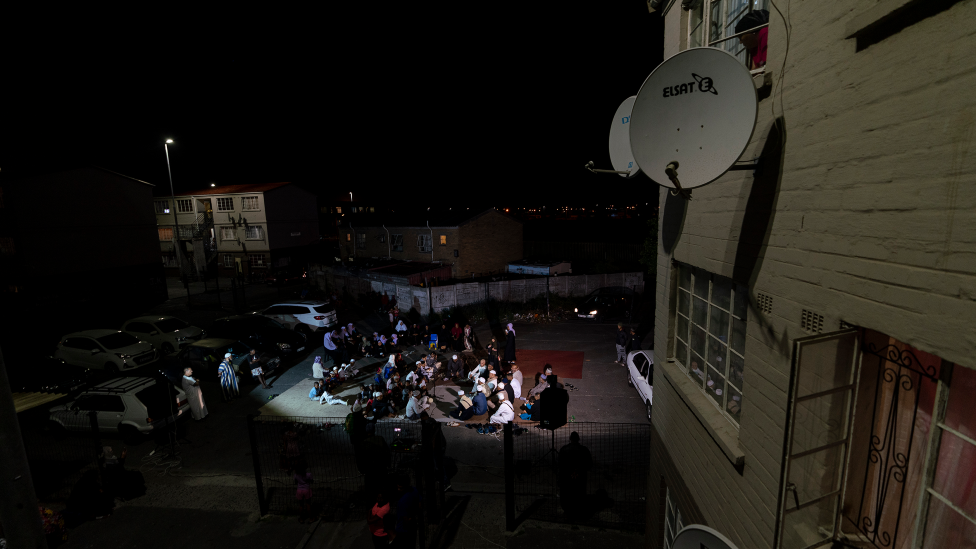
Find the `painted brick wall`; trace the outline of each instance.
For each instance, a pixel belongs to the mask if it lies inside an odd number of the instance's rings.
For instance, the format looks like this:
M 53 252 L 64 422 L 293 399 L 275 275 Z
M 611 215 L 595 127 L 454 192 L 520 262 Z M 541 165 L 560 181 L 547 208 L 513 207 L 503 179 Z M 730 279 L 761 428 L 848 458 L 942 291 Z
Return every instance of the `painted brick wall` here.
M 758 292 L 774 297 L 770 315 L 749 309 L 743 413 L 737 442 L 746 464 L 740 476 L 689 407 L 689 401 L 659 368 L 655 370 L 654 426 L 706 521 L 742 547 L 770 548 L 773 544 L 793 339 L 810 335 L 799 326 L 803 309 L 824 315 L 824 332 L 838 330 L 840 321 L 871 328 L 966 367 L 976 367 L 976 228 L 976 76 L 976 34 L 972 33 L 976 2 L 962 2 L 857 53 L 847 23 L 878 3 L 862 0 L 847 2 L 795 2 L 790 6 L 791 42 L 785 59 L 786 25 L 772 9 L 767 68 L 774 82 L 773 94 L 761 102 L 754 139 L 742 158 L 757 157 L 771 132 L 774 116 L 784 116 L 787 137 L 781 177 L 773 199 L 774 210 L 767 235 L 742 234 L 753 187 L 752 172 L 735 172 L 695 191 L 671 257 L 662 240 L 659 250 L 655 344 L 663 360 L 670 340 L 670 257 L 730 278 L 741 271 L 740 240 L 753 239 L 763 243 L 748 283 L 753 304 Z M 683 40 L 666 19 L 666 53 Z M 668 216 L 666 210 L 660 218 L 663 238 Z
M 471 220 L 460 227 L 460 236 L 459 257 L 455 266 L 455 276 L 461 278 L 502 271 L 509 262 L 523 259 L 523 224 L 493 209 Z

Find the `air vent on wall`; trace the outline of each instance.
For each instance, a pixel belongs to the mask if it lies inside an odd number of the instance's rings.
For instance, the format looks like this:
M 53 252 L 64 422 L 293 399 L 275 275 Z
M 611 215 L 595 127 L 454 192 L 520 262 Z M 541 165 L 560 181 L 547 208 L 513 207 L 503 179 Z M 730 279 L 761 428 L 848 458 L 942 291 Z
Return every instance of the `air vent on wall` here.
M 773 301 L 772 297 L 758 292 L 757 297 L 757 305 L 760 311 L 765 314 L 771 314 L 772 312 Z
M 802 310 L 801 321 L 801 328 L 805 331 L 811 333 L 823 333 L 823 316 L 808 310 Z

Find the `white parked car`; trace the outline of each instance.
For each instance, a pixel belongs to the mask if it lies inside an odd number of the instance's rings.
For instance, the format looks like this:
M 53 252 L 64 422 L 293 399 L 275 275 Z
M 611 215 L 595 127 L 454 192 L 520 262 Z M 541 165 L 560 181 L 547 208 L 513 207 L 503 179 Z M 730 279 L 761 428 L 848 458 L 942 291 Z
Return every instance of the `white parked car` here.
M 156 362 L 158 358 L 158 353 L 149 342 L 143 341 L 127 333 L 117 330 L 101 329 L 99 330 L 90 330 L 68 334 L 61 339 L 56 348 L 53 357 L 65 363 L 81 367 L 117 372 L 144 366 Z
M 149 342 L 164 355 L 168 355 L 205 336 L 205 331 L 195 326 L 190 325 L 180 319 L 170 316 L 145 316 L 131 319 L 123 324 L 121 330 L 141 340 Z
M 49 409 L 49 423 L 52 428 L 60 430 L 91 432 L 90 412 L 95 411 L 98 431 L 118 433 L 126 439 L 134 439 L 166 426 L 180 418 L 189 415 L 189 405 L 186 395 L 182 390 L 167 383 L 159 384 L 155 379 L 147 377 L 121 377 L 102 383 L 83 392 L 69 402 Z
M 337 316 L 334 307 L 327 301 L 303 300 L 276 304 L 256 313 L 274 320 L 288 328 L 307 334 L 333 327 L 337 324 Z
M 630 352 L 627 357 L 628 377 L 628 385 L 636 388 L 642 400 L 645 404 L 648 422 L 651 418 L 653 393 L 653 382 L 654 354 L 652 350 L 640 350 Z

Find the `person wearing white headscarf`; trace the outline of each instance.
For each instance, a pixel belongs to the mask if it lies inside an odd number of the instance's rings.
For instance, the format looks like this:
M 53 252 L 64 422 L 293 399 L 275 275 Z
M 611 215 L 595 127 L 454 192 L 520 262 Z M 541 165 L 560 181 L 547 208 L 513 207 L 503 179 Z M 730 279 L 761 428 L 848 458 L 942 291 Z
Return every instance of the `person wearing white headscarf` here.
M 312 368 L 313 372 L 313 378 L 319 380 L 324 378 L 324 370 L 321 356 L 316 356 L 313 362 Z
M 514 363 L 516 359 L 516 335 L 512 323 L 509 323 L 505 331 L 506 335 L 506 345 L 505 349 L 504 360 L 509 363 Z
M 397 324 L 395 330 L 404 334 L 408 331 L 408 329 L 406 325 L 403 321 L 402 319 L 397 322 Z

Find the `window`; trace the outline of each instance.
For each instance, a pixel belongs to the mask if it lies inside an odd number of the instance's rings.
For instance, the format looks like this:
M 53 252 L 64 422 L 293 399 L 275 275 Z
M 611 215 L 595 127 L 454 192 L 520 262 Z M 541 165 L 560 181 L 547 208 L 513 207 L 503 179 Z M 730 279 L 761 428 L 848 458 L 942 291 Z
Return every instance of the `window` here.
M 369 213 L 375 213 L 375 207 L 369 207 Z
M 381 243 L 385 243 L 386 241 L 386 235 L 384 234 L 380 234 L 378 237 L 379 242 Z
M 675 359 L 681 366 L 728 418 L 738 425 L 741 412 L 747 309 L 747 290 L 729 279 L 689 266 L 679 265 L 678 270 L 678 296 L 675 320 Z
M 233 254 L 223 254 L 223 266 L 226 268 L 233 268 L 235 263 Z
M 421 252 L 432 252 L 432 240 L 430 235 L 420 234 L 422 235 L 418 235 L 417 242 L 418 250 Z
M 115 412 L 121 412 L 125 411 L 125 407 L 121 397 L 114 395 L 84 395 L 74 402 L 74 406 L 81 410 L 88 411 Z
M 160 201 L 154 201 L 155 213 L 160 214 L 166 214 L 170 213 L 169 202 L 168 200 L 164 200 Z
M 227 241 L 228 240 L 236 240 L 235 230 L 231 227 L 223 227 L 220 229 L 221 233 L 221 240 Z
M 258 202 L 258 197 L 242 197 L 242 210 L 247 211 L 254 210 L 258 210 L 259 207 Z
M 447 245 L 447 235 L 439 235 L 439 243 L 442 247 Z
M 260 226 L 248 226 L 246 229 L 246 240 L 263 240 L 264 236 L 263 228 Z
M 346 233 L 346 238 L 347 242 L 350 242 L 352 237 L 351 233 Z
M 233 203 L 233 197 L 225 197 L 223 198 L 217 198 L 217 211 L 233 211 L 234 208 Z
M 753 10 L 768 10 L 768 0 L 705 0 L 690 12 L 688 44 L 690 48 L 706 46 L 714 47 L 728 51 L 749 67 L 751 61 L 745 48 L 740 42 L 738 38 L 728 38 L 736 34 L 735 27 L 742 17 Z
M 160 242 L 161 241 L 169 241 L 173 240 L 173 228 L 159 228 L 157 229 Z
M 161 255 L 162 263 L 164 268 L 174 268 L 178 267 L 176 256 L 175 252 L 163 252 Z
M 366 233 L 357 233 L 356 238 L 356 242 L 357 248 L 361 249 L 365 249 L 366 245 Z
M 133 332 L 141 334 L 148 334 L 155 330 L 151 324 L 144 322 L 131 322 L 126 325 L 125 330 L 129 332 Z
M 337 214 L 342 214 L 342 208 L 340 207 L 336 207 L 335 209 Z
M 192 200 L 190 199 L 176 199 L 177 211 L 179 213 L 192 213 L 193 209 Z
M 391 247 L 392 251 L 403 252 L 403 234 L 392 234 L 391 237 Z
M 179 233 L 180 239 L 185 240 L 189 240 L 193 238 L 193 231 L 192 227 L 186 226 L 184 225 L 179 227 Z
M 262 254 L 250 254 L 248 257 L 250 267 L 265 267 L 265 256 Z
M 674 501 L 674 500 L 669 488 L 666 488 L 665 529 L 665 533 L 664 545 L 665 549 L 670 549 L 673 547 L 674 539 L 683 527 L 683 523 L 681 513 Z

